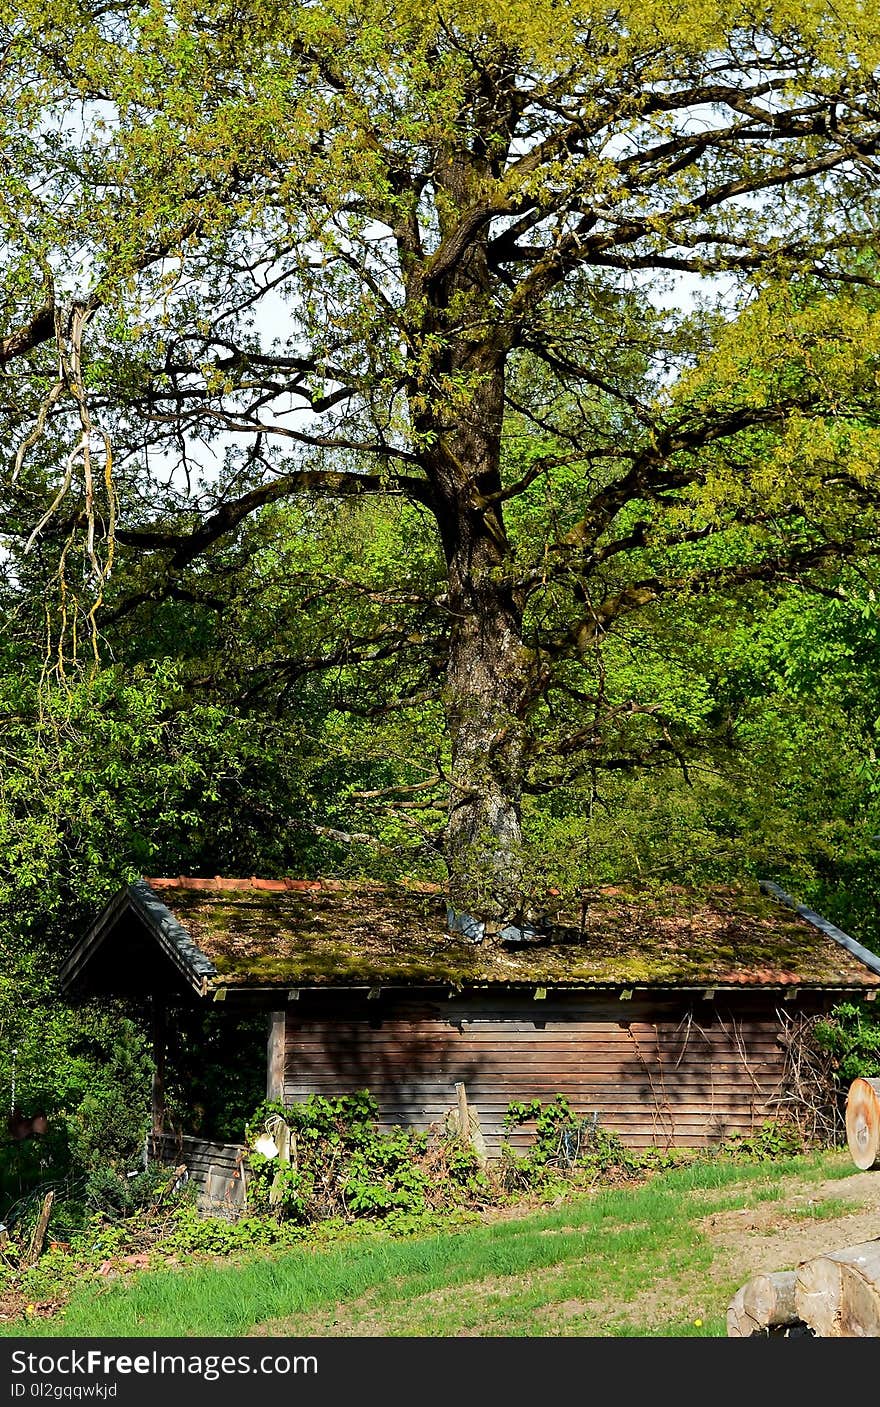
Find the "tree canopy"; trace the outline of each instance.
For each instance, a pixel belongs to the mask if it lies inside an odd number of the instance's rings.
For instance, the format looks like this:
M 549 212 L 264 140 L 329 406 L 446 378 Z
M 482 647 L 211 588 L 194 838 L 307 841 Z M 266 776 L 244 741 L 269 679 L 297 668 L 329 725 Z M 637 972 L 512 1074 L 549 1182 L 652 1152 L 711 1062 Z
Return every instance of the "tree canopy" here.
M 843 604 L 876 543 L 878 324 L 875 257 L 880 21 L 856 1 L 767 4 L 440 4 L 192 2 L 25 4 L 3 10 L 2 116 L 8 177 L 0 209 L 0 412 L 4 425 L 3 517 L 16 618 L 55 676 L 69 674 L 73 649 L 131 657 L 137 639 L 192 660 L 192 687 L 222 687 L 241 707 L 285 710 L 343 759 L 359 747 L 386 767 L 353 798 L 375 814 L 388 805 L 446 865 L 454 904 L 498 923 L 528 907 L 522 828 L 537 800 L 576 794 L 594 825 L 598 777 L 692 764 L 724 735 L 716 681 L 700 695 L 707 626 L 718 603 L 798 586 Z M 225 647 L 200 677 L 214 635 Z M 386 720 L 395 719 L 397 756 L 390 754 Z

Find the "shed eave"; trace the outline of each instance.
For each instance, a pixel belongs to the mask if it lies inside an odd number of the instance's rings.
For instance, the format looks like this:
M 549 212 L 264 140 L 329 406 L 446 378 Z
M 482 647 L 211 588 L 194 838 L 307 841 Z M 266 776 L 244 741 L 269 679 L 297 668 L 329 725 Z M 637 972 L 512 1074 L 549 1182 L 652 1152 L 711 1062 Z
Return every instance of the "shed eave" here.
M 218 977 L 208 983 L 207 994 L 223 989 L 228 997 L 238 994 L 277 996 L 285 992 L 313 993 L 424 992 L 439 995 L 484 991 L 532 992 L 540 986 L 548 991 L 579 992 L 701 993 L 711 989 L 718 993 L 742 992 L 785 993 L 810 991 L 854 994 L 879 990 L 876 983 L 805 981 L 778 983 L 744 981 L 720 983 L 710 978 L 677 982 L 668 979 L 656 982 L 570 982 L 532 979 L 526 982 L 482 981 L 455 983 L 450 981 L 430 982 L 373 981 L 336 983 L 329 981 L 311 982 L 295 979 L 273 984 L 252 984 Z
M 87 966 L 127 912 L 134 914 L 189 987 L 201 998 L 207 995 L 210 981 L 218 975 L 213 963 L 197 946 L 189 933 L 144 880 L 137 880 L 117 892 L 64 962 L 59 976 L 62 990 L 68 992 L 74 987 Z

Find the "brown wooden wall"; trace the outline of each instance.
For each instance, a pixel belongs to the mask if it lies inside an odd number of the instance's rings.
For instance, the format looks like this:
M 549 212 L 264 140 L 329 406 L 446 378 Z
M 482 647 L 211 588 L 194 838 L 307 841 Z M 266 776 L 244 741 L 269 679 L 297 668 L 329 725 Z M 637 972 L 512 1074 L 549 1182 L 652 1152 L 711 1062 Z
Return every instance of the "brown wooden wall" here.
M 367 1088 L 377 1097 L 382 1125 L 402 1124 L 423 1128 L 442 1120 L 455 1104 L 455 1082 L 464 1081 L 471 1106 L 477 1109 L 490 1155 L 497 1155 L 502 1137 L 521 1147 L 529 1140 L 529 1127 L 506 1136 L 501 1125 L 509 1102 L 537 1098 L 546 1103 L 559 1091 L 584 1115 L 597 1113 L 603 1127 L 618 1132 L 628 1146 L 708 1145 L 732 1133 L 748 1131 L 778 1111 L 785 1052 L 777 1039 L 785 1021 L 772 998 L 735 993 L 730 1000 L 636 999 L 622 1002 L 615 997 L 555 997 L 544 1001 L 482 994 L 450 1000 L 364 1003 L 357 1007 L 326 999 L 308 1009 L 301 1000 L 287 1010 L 284 1090 L 286 1103 L 306 1099 L 311 1092 L 328 1096 Z
M 148 1157 L 169 1167 L 183 1166 L 186 1170 L 186 1178 L 196 1186 L 198 1206 L 202 1210 L 216 1214 L 237 1215 L 245 1201 L 246 1163 L 246 1150 L 243 1145 L 214 1142 L 178 1134 L 151 1135 L 148 1141 Z

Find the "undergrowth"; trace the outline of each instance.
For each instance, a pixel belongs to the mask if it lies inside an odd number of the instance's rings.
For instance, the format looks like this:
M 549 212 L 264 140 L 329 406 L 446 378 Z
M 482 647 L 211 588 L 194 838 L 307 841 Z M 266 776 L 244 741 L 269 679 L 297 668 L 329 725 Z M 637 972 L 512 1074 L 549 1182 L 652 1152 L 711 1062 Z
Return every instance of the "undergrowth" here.
M 510 1336 L 640 1334 L 725 1335 L 724 1310 L 738 1282 L 722 1270 L 715 1276 L 715 1247 L 706 1232 L 706 1218 L 719 1211 L 751 1206 L 793 1176 L 816 1182 L 853 1172 L 841 1158 L 816 1153 L 748 1166 L 723 1157 L 702 1158 L 642 1181 L 554 1198 L 522 1214 L 416 1236 L 391 1236 L 381 1221 L 352 1222 L 330 1245 L 308 1238 L 302 1244 L 226 1259 L 193 1258 L 173 1273 L 166 1265 L 100 1288 L 84 1286 L 59 1318 L 0 1327 L 0 1335 L 115 1337 L 234 1336 L 255 1332 L 276 1337 L 346 1333 L 450 1337 L 462 1333 Z
M 83 1227 L 60 1241 L 50 1228 L 46 1251 L 33 1258 L 33 1217 L 23 1219 L 0 1253 L 0 1319 L 55 1315 L 78 1284 L 101 1282 L 145 1269 L 363 1237 L 383 1232 L 397 1238 L 464 1227 L 514 1203 L 549 1204 L 582 1190 L 638 1183 L 661 1171 L 714 1162 L 761 1163 L 799 1153 L 796 1133 L 785 1125 L 768 1121 L 752 1134 L 728 1139 L 716 1151 L 629 1149 L 594 1117 L 580 1117 L 561 1094 L 545 1105 L 537 1100 L 508 1106 L 505 1130 L 523 1129 L 532 1135 L 528 1148 L 519 1153 L 505 1140 L 499 1158 L 488 1163 L 454 1126 L 427 1130 L 378 1128 L 376 1103 L 367 1091 L 331 1099 L 315 1096 L 290 1108 L 275 1103 L 261 1103 L 247 1126 L 247 1211 L 239 1216 L 205 1216 L 196 1205 L 193 1190 L 166 1169 L 152 1168 L 142 1182 L 141 1202 L 125 1215 L 116 1204 L 92 1213 Z

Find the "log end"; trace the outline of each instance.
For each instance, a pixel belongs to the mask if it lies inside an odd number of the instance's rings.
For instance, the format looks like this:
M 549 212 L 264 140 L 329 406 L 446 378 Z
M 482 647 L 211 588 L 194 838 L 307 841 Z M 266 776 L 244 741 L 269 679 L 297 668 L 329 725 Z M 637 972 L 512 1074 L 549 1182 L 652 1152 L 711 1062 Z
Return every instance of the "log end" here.
M 858 1078 L 852 1082 L 847 1097 L 845 1121 L 848 1147 L 856 1167 L 864 1171 L 880 1166 L 880 1081 Z

